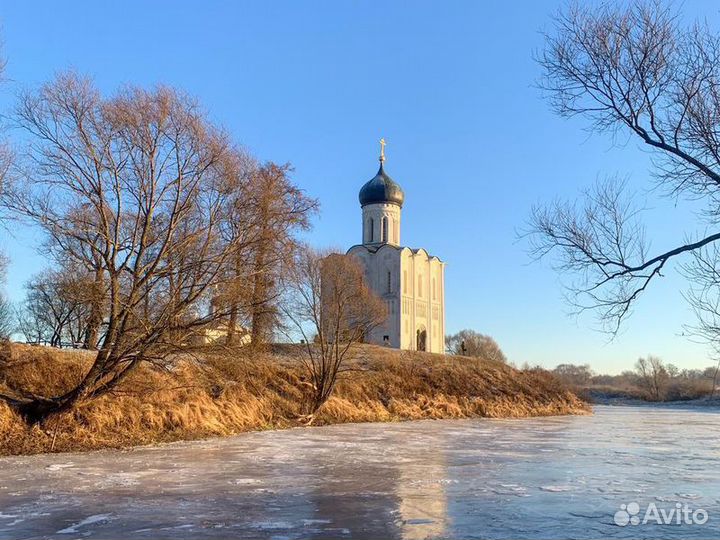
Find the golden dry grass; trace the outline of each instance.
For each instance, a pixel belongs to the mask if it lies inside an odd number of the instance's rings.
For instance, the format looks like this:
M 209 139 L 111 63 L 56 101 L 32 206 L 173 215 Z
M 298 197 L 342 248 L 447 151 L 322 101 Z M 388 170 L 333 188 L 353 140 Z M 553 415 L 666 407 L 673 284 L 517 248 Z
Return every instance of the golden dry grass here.
M 306 377 L 297 357 L 303 351 L 297 346 L 277 346 L 266 352 L 249 357 L 247 352 L 220 350 L 198 352 L 194 357 L 178 358 L 170 372 L 145 365 L 123 383 L 114 394 L 80 405 L 73 411 L 51 419 L 43 425 L 30 427 L 7 405 L 0 403 L 0 455 L 48 452 L 55 437 L 54 451 L 75 451 L 228 435 L 251 430 L 284 428 L 297 425 Z M 371 346 L 360 346 L 356 351 L 333 396 L 317 415 L 316 424 L 478 417 L 517 417 L 586 413 L 589 407 L 547 373 L 539 370 L 519 371 L 500 363 L 485 360 L 390 350 Z M 61 393 L 80 377 L 93 358 L 89 353 L 60 351 L 39 347 L 12 344 L 0 369 L 0 392 L 5 393 L 21 387 L 47 395 Z

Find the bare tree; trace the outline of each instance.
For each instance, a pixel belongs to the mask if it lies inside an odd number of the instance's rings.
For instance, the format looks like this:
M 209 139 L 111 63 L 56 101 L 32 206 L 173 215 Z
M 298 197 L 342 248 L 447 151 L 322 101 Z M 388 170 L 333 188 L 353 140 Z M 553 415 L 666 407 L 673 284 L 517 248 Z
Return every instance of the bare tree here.
M 34 311 L 35 306 L 25 302 L 21 304 L 14 306 L 13 317 L 15 322 L 14 328 L 18 333 L 22 335 L 26 343 L 35 344 L 42 344 L 48 342 L 49 329 L 45 319 L 45 313 Z
M 15 324 L 14 310 L 10 302 L 0 289 L 0 341 L 8 340 L 13 333 Z M 6 269 L 7 267 L 7 260 L 1 252 L 0 255 L 0 287 L 4 282 Z
M 15 319 L 12 305 L 4 294 L 0 293 L 0 341 L 4 341 L 9 340 L 15 329 Z
M 592 7 L 577 3 L 556 16 L 552 32 L 547 34 L 545 49 L 537 56 L 544 73 L 540 83 L 555 111 L 563 117 L 581 116 L 589 121 L 590 130 L 634 137 L 652 150 L 655 166 L 653 171 L 661 195 L 704 201 L 706 225 L 711 230 L 665 250 L 651 253 L 639 215 L 640 211 L 623 181 L 612 178 L 585 192 L 585 204 L 558 203 L 532 210 L 530 232 L 533 254 L 538 258 L 555 252 L 558 269 L 575 277 L 567 286 L 570 300 L 581 309 L 596 309 L 605 328 L 614 334 L 644 290 L 663 273 L 669 263 L 681 255 L 694 253 L 720 240 L 720 232 L 716 231 L 720 208 L 720 39 L 701 23 L 685 28 L 662 1 L 637 1 L 630 4 L 605 3 Z
M 307 248 L 298 252 L 296 262 L 292 267 L 288 282 L 288 299 L 283 305 L 284 314 L 295 329 L 302 335 L 307 358 L 302 359 L 311 381 L 311 392 L 304 405 L 307 423 L 312 423 L 317 412 L 330 397 L 336 384 L 338 375 L 349 352 L 355 344 L 362 342 L 365 336 L 385 320 L 386 309 L 383 303 L 366 284 L 363 267 L 353 256 L 334 253 L 320 252 Z
M 228 195 L 223 181 L 237 175 L 235 153 L 225 134 L 209 124 L 193 100 L 167 87 L 149 91 L 131 87 L 110 98 L 103 98 L 90 82 L 69 73 L 22 98 L 15 120 L 29 135 L 28 158 L 15 184 L 3 194 L 3 203 L 8 210 L 44 228 L 55 252 L 101 276 L 105 332 L 93 365 L 74 388 L 59 396 L 33 395 L 5 396 L 29 421 L 38 421 L 55 412 L 66 410 L 78 402 L 107 394 L 142 362 L 162 362 L 174 351 L 183 350 L 193 334 L 223 313 L 205 309 L 212 286 L 222 286 L 223 270 L 237 247 L 234 242 L 222 242 L 219 232 L 226 217 Z
M 76 348 L 86 336 L 88 323 L 92 311 L 90 299 L 92 280 L 78 272 L 76 268 L 70 268 L 63 271 L 47 271 L 29 280 L 26 286 L 26 297 L 19 315 L 19 329 L 29 342 L 45 343 L 55 347 L 71 346 Z
M 638 359 L 636 366 L 636 371 L 639 377 L 640 383 L 648 394 L 649 398 L 654 401 L 662 401 L 665 397 L 669 380 L 669 375 L 661 359 L 653 356 L 648 356 L 647 359 L 643 358 Z
M 455 334 L 446 336 L 445 340 L 446 344 L 446 349 L 449 354 L 476 357 L 507 363 L 507 359 L 496 341 L 491 337 L 469 329 L 464 329 Z
M 219 301 L 225 303 L 230 311 L 227 340 L 230 345 L 236 341 L 238 322 L 242 318 L 250 328 L 251 342 L 255 345 L 266 343 L 270 340 L 278 325 L 279 317 L 278 301 L 281 293 L 280 283 L 292 264 L 299 246 L 296 237 L 298 231 L 310 229 L 310 216 L 316 211 L 319 202 L 310 198 L 291 182 L 289 175 L 291 169 L 289 165 L 278 165 L 270 162 L 258 167 L 254 167 L 241 189 L 236 190 L 232 205 L 232 221 L 227 233 L 229 237 L 242 236 L 247 249 L 238 253 L 229 270 L 233 280 L 232 286 L 227 288 Z
M 588 385 L 591 381 L 593 376 L 593 372 L 588 364 L 581 365 L 567 364 L 560 364 L 554 368 L 553 373 L 566 383 L 574 387 L 583 387 Z
M 279 312 L 277 303 L 280 295 L 280 282 L 293 263 L 299 245 L 296 239 L 296 231 L 309 229 L 311 215 L 317 210 L 318 204 L 317 200 L 309 198 L 289 180 L 290 166 L 267 163 L 253 175 L 252 190 L 256 197 L 254 206 L 256 210 L 254 225 L 255 240 L 253 254 L 251 275 L 253 276 L 250 310 L 251 336 L 253 345 L 266 343 L 272 336 L 279 323 Z
M 14 154 L 9 144 L 5 141 L 0 141 L 0 198 L 7 187 L 8 176 L 14 160 Z M 4 253 L 0 251 L 0 283 L 2 283 L 5 277 L 5 273 L 7 269 L 8 261 L 7 257 Z M 7 319 L 10 317 L 11 309 L 9 301 L 5 298 L 4 303 L 4 312 L 6 320 L 6 327 L 8 324 Z M 2 80 L 6 65 L 5 58 L 0 58 L 0 80 Z M 5 226 L 6 217 L 3 211 L 2 205 L 0 205 L 0 228 Z M 7 334 L 10 335 L 11 331 L 7 330 Z

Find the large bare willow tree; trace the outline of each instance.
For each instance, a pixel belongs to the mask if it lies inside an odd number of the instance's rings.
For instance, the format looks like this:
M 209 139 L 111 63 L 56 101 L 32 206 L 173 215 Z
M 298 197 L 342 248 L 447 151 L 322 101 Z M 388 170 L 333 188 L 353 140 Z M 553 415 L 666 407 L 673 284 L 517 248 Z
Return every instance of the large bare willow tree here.
M 682 263 L 694 284 L 700 287 L 690 300 L 704 299 L 705 305 L 694 302 L 702 316 L 716 309 L 720 271 L 717 243 L 720 238 L 720 43 L 717 33 L 702 24 L 685 25 L 666 3 L 641 1 L 629 3 L 610 3 L 594 6 L 578 3 L 559 13 L 538 57 L 543 73 L 541 84 L 554 110 L 563 117 L 583 117 L 594 131 L 631 137 L 653 152 L 653 173 L 660 196 L 703 202 L 705 212 L 695 231 L 685 231 L 686 240 L 665 250 L 652 251 L 632 192 L 625 181 L 611 177 L 586 190 L 582 203 L 562 202 L 533 208 L 530 233 L 533 255 L 540 257 L 553 253 L 558 270 L 574 277 L 568 282 L 569 296 L 580 309 L 595 309 L 607 330 L 615 333 L 638 299 L 672 262 L 684 256 Z M 701 323 L 716 342 L 720 336 L 720 325 L 713 329 Z
M 207 121 L 193 99 L 166 87 L 150 91 L 130 87 L 109 98 L 103 97 L 89 81 L 68 73 L 22 97 L 15 117 L 17 124 L 28 134 L 29 148 L 13 182 L 3 193 L 2 205 L 14 215 L 40 226 L 48 236 L 48 248 L 56 257 L 84 267 L 93 280 L 90 324 L 103 326 L 101 340 L 98 328 L 91 329 L 92 339 L 100 339 L 96 359 L 77 385 L 62 395 L 41 396 L 18 390 L 18 395 L 3 397 L 31 421 L 41 420 L 55 412 L 67 410 L 79 401 L 107 394 L 142 362 L 160 362 L 189 343 L 194 333 L 224 313 L 206 308 L 212 289 L 221 287 L 225 267 L 240 247 L 240 239 L 226 239 L 221 232 L 227 224 L 230 179 L 242 178 L 241 161 L 224 133 Z

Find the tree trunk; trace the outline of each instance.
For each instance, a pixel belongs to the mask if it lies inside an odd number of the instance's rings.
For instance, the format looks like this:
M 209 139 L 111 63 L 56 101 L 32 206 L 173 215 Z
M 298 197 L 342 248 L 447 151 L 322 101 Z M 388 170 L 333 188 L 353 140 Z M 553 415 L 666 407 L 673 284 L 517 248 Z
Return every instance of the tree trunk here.
M 41 423 L 47 420 L 50 416 L 71 410 L 81 401 L 90 396 L 97 398 L 107 393 L 136 368 L 139 362 L 134 362 L 109 384 L 99 388 L 98 383 L 106 369 L 108 363 L 115 363 L 104 349 L 99 351 L 94 363 L 83 379 L 76 387 L 62 395 L 49 398 L 36 396 L 31 400 L 13 405 L 29 425 Z
M 237 329 L 238 311 L 238 307 L 237 302 L 233 300 L 229 315 L 227 331 L 227 345 L 236 345 L 237 341 Z
M 83 349 L 95 350 L 98 345 L 100 329 L 103 319 L 103 310 L 104 280 L 103 271 L 99 269 L 95 273 L 92 295 L 90 316 L 87 323 L 87 327 L 83 342 Z
M 266 252 L 268 248 L 268 241 L 265 237 L 258 247 L 254 263 L 254 273 L 251 314 L 251 342 L 254 346 L 259 345 L 267 341 L 270 330 L 271 323 L 268 316 L 268 283 L 266 263 Z

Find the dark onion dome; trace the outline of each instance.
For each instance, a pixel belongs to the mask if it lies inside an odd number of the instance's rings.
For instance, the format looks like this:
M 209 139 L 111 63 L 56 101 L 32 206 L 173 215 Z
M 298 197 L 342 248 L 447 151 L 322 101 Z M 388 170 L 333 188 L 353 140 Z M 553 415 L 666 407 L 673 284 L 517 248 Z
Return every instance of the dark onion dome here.
M 404 200 L 404 193 L 400 186 L 389 177 L 384 171 L 382 162 L 381 164 L 378 173 L 362 187 L 359 193 L 359 201 L 362 208 L 366 205 L 380 203 L 388 203 L 395 204 L 402 207 Z

